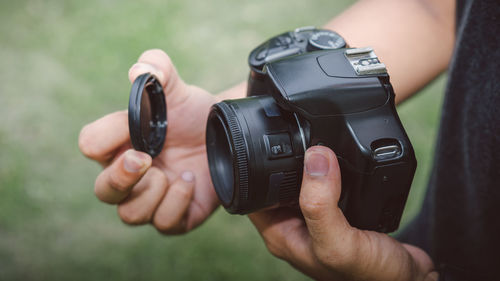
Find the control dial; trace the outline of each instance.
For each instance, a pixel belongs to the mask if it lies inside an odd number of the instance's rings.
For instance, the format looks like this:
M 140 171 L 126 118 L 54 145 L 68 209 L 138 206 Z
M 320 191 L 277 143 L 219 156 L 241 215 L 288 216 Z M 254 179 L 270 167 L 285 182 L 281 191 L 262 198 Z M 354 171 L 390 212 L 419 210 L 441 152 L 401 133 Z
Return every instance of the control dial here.
M 340 35 L 335 32 L 326 30 L 322 30 L 316 32 L 312 34 L 308 41 L 307 49 L 308 51 L 325 50 L 337 49 L 346 47 L 346 43 L 344 39 Z

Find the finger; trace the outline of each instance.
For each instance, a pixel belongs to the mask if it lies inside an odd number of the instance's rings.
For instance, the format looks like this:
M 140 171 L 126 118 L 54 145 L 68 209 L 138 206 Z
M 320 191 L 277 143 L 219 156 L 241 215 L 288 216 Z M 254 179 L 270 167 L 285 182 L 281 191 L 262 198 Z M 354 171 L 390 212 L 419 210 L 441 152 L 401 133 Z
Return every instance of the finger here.
M 343 256 L 350 247 L 351 232 L 351 228 L 348 223 L 338 205 L 341 189 L 341 182 L 340 171 L 337 159 L 333 151 L 325 147 L 319 146 L 315 146 L 307 150 L 304 162 L 305 164 L 299 202 L 305 220 L 310 234 L 313 248 L 318 254 L 333 255 L 337 254 Z
M 145 51 L 139 58 L 138 62 L 142 63 L 149 64 L 157 68 L 163 75 L 164 80 L 161 82 L 164 82 L 163 86 L 165 87 L 167 82 L 170 82 L 170 79 L 178 77 L 177 72 L 170 58 L 163 50 L 157 49 L 153 49 Z
M 138 76 L 144 73 L 151 73 L 155 75 L 163 86 L 165 94 L 167 98 L 167 104 L 170 106 L 174 106 L 182 102 L 187 98 L 186 91 L 187 86 L 177 73 L 177 71 L 170 58 L 164 51 L 157 49 L 153 49 L 145 52 L 140 56 L 137 63 L 133 65 L 129 71 L 129 77 L 130 81 L 134 81 Z
M 291 208 L 282 208 L 284 207 L 278 209 L 254 212 L 254 213 L 247 215 L 259 232 L 265 242 L 268 249 L 273 255 L 279 258 L 286 259 L 297 257 L 303 258 L 307 257 L 305 249 L 308 245 L 308 234 L 303 230 L 307 230 L 304 225 L 304 222 L 298 210 Z M 302 254 L 294 254 L 299 251 Z
M 132 187 L 140 180 L 152 163 L 152 159 L 148 154 L 130 149 L 119 157 L 109 166 L 100 173 L 95 182 L 95 194 L 100 200 L 107 203 L 114 204 L 121 202 L 129 193 Z
M 129 80 L 133 83 L 137 77 L 145 73 L 150 73 L 157 77 L 159 81 L 163 88 L 165 87 L 167 80 L 166 82 L 165 74 L 159 70 L 156 66 L 146 63 L 140 62 L 136 62 L 129 70 Z
M 156 75 L 162 85 L 166 89 L 166 94 L 171 92 L 170 89 L 176 88 L 177 84 L 183 83 L 179 76 L 175 67 L 172 61 L 168 55 L 163 51 L 159 49 L 152 49 L 144 52 L 138 59 L 138 63 L 133 66 L 129 72 L 129 77 L 131 81 L 134 81 L 137 76 L 143 73 L 150 72 Z
M 107 115 L 83 127 L 79 136 L 79 147 L 82 153 L 87 157 L 104 164 L 114 157 L 118 149 L 130 140 L 128 124 L 128 116 L 126 111 L 119 111 Z
M 161 232 L 167 234 L 177 234 L 187 231 L 186 224 L 187 211 L 193 197 L 195 182 L 195 178 L 193 173 L 189 171 L 186 171 L 169 187 L 165 197 L 158 207 L 153 218 L 153 225 Z
M 125 223 L 135 225 L 144 224 L 150 222 L 155 211 L 164 196 L 168 183 L 166 175 L 159 169 L 155 167 L 151 167 L 142 178 L 134 187 L 127 198 L 118 206 L 118 213 L 120 217 Z
M 256 227 L 261 235 L 270 253 L 279 258 L 287 261 L 293 266 L 307 275 L 314 277 L 315 279 L 328 280 L 325 276 L 330 276 L 332 272 L 328 272 L 322 265 L 318 264 L 317 260 L 311 248 L 311 238 L 299 211 L 291 208 L 280 208 L 276 210 L 262 211 L 253 213 L 248 215 L 252 222 Z

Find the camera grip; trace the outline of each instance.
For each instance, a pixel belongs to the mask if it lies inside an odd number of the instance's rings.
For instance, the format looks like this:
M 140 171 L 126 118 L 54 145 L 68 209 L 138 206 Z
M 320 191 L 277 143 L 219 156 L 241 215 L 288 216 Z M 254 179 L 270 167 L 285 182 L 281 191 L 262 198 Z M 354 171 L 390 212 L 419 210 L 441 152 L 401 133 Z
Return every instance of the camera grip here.
M 343 189 L 342 201 L 340 205 L 349 221 L 352 225 L 362 229 L 371 229 L 383 232 L 394 232 L 398 227 L 410 189 L 416 167 L 416 161 L 413 149 L 395 110 L 393 95 L 386 105 L 379 108 L 345 117 L 345 125 L 352 141 L 344 143 L 338 149 L 344 152 L 340 161 Z

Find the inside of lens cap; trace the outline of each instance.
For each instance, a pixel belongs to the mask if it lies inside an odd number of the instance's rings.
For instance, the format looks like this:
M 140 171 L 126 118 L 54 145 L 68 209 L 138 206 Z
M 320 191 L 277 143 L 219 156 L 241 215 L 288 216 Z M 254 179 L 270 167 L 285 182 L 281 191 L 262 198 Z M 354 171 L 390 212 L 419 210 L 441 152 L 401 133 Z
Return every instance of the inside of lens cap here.
M 145 152 L 154 157 L 158 155 L 162 150 L 166 136 L 167 126 L 167 113 L 165 96 L 161 84 L 155 76 L 149 73 L 138 76 L 132 86 L 130 94 L 128 113 L 130 137 L 134 149 Z

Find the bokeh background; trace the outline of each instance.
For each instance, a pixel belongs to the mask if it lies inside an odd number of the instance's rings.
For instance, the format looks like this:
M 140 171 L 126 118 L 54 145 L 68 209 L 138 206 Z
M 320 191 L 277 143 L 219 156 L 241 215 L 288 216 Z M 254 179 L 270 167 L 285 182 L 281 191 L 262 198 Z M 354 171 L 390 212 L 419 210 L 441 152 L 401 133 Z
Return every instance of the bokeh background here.
M 203 225 L 187 235 L 174 237 L 161 236 L 151 226 L 135 227 L 126 226 L 118 218 L 115 207 L 99 203 L 93 193 L 93 182 L 101 167 L 84 158 L 78 151 L 77 140 L 81 126 L 107 113 L 126 108 L 130 86 L 127 76 L 128 69 L 143 51 L 150 48 L 160 48 L 168 51 L 184 80 L 216 93 L 245 79 L 247 74 L 246 58 L 251 48 L 271 36 L 304 25 L 321 25 L 353 2 L 345 0 L 278 0 L 272 1 L 170 0 L 121 1 L 115 0 L 18 0 L 0 2 L 0 280 L 309 280 L 285 263 L 271 256 L 246 217 L 229 215 L 221 208 Z M 443 76 L 397 109 L 414 145 L 419 163 L 403 222 L 407 221 L 418 212 L 431 166 L 442 95 L 446 77 Z

